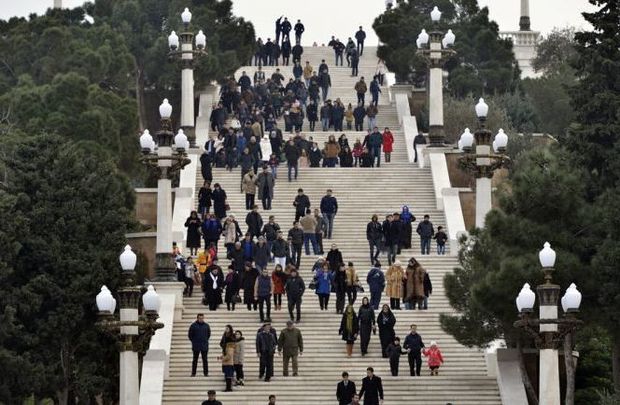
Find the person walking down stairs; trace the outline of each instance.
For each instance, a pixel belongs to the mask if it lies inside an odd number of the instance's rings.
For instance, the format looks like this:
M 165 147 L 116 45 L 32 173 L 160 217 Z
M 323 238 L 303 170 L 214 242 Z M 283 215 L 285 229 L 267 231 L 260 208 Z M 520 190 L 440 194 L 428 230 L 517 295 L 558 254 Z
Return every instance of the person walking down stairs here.
M 430 376 L 437 376 L 439 368 L 444 361 L 442 354 L 435 341 L 431 341 L 430 348 L 422 350 L 423 355 L 428 358 L 428 364 L 430 371 Z
M 353 399 L 354 396 L 356 396 L 356 387 L 354 382 L 349 380 L 349 375 L 346 371 L 342 373 L 342 379 L 337 385 L 336 396 L 339 405 L 349 405 Z
M 362 383 L 362 387 L 359 393 L 360 398 L 364 398 L 364 405 L 382 405 L 384 398 L 384 394 L 381 377 L 374 375 L 374 369 L 371 367 L 367 367 L 367 377 L 363 378 Z
M 216 400 L 216 392 L 213 390 L 209 390 L 207 394 L 208 395 L 208 399 L 204 401 L 203 401 L 201 405 L 222 405 L 222 402 Z
M 293 321 L 289 320 L 286 323 L 286 328 L 281 331 L 278 341 L 278 352 L 283 354 L 283 376 L 288 376 L 288 371 L 289 361 L 292 361 L 292 366 L 293 376 L 298 376 L 298 356 L 303 355 L 303 339 L 301 331 L 295 327 Z
M 264 378 L 264 382 L 269 382 L 273 374 L 273 359 L 277 346 L 276 331 L 272 327 L 270 322 L 266 322 L 258 331 L 256 341 L 256 351 L 259 358 L 259 379 Z
M 351 357 L 353 350 L 353 346 L 358 335 L 359 331 L 359 321 L 352 304 L 349 304 L 343 314 L 339 330 L 339 334 L 346 343 L 346 349 L 347 357 Z
M 208 359 L 209 341 L 211 334 L 210 325 L 204 321 L 204 314 L 198 313 L 195 322 L 191 324 L 188 333 L 188 337 L 191 342 L 193 355 L 192 364 L 192 371 L 191 375 L 193 378 L 196 374 L 198 358 L 200 355 L 202 358 L 204 376 L 208 376 L 209 371 L 208 368 Z

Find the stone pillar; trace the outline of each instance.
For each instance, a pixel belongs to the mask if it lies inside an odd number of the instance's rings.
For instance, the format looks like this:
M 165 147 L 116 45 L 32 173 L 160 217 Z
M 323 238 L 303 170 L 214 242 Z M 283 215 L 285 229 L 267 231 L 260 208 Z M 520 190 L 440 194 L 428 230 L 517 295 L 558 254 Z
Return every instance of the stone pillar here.
M 529 0 L 521 0 L 521 14 L 519 24 L 521 32 L 522 31 L 531 31 L 530 24 L 530 23 Z
M 156 262 L 155 271 L 157 280 L 161 281 L 174 280 L 174 273 L 175 267 L 172 255 L 172 189 L 168 171 L 171 165 L 171 160 L 161 160 L 158 162 L 161 172 L 158 182 L 157 207 L 157 231 L 156 254 Z M 169 156 L 173 153 L 171 147 L 159 145 L 158 154 L 161 156 Z
M 560 387 L 559 372 L 558 351 L 554 349 L 541 349 L 539 352 L 540 379 L 539 377 L 539 405 L 560 405 Z
M 539 330 L 544 344 L 540 347 L 539 354 L 539 405 L 560 405 L 560 388 L 559 365 L 558 351 L 552 339 L 558 332 L 558 325 L 553 323 L 540 324 Z M 558 317 L 558 304 L 560 289 L 558 285 L 551 284 L 549 275 L 545 272 L 546 283 L 537 287 L 537 294 L 540 302 L 539 317 L 540 321 L 547 320 L 556 320 Z
M 139 333 L 138 326 L 122 326 L 120 332 L 123 337 L 120 350 L 120 405 L 138 405 L 139 399 L 139 370 L 138 353 L 134 350 L 133 343 Z M 138 322 L 138 301 L 141 296 L 139 289 L 130 287 L 121 289 L 119 292 L 121 307 L 120 308 L 120 322 Z
M 476 155 L 481 156 L 476 158 L 476 164 L 480 170 L 476 178 L 476 212 L 475 223 L 476 227 L 483 228 L 485 224 L 485 217 L 492 208 L 492 181 L 493 173 L 486 170 L 491 163 L 491 159 L 488 157 L 491 152 L 491 147 L 485 142 L 476 143 Z
M 442 47 L 441 42 L 441 33 L 430 33 L 430 57 L 431 65 L 429 75 L 429 134 L 430 146 L 444 146 L 445 139 L 443 125 L 443 80 L 442 57 L 441 51 Z
M 181 36 L 182 82 L 181 87 L 181 116 L 180 125 L 190 141 L 190 147 L 196 147 L 196 141 L 195 133 L 194 92 L 193 63 L 193 35 L 190 33 L 183 33 Z

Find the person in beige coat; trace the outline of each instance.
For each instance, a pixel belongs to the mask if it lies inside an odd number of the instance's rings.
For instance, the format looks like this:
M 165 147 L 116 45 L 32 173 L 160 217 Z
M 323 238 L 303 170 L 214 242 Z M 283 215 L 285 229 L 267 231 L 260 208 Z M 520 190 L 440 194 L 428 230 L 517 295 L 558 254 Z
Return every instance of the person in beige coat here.
M 244 385 L 244 372 L 243 368 L 245 351 L 245 342 L 242 331 L 238 330 L 235 333 L 235 346 L 233 359 L 234 361 L 234 367 L 236 379 L 235 385 Z
M 305 248 L 305 254 L 310 255 L 309 245 L 312 243 L 312 246 L 314 255 L 319 255 L 319 250 L 316 237 L 316 230 L 317 222 L 315 218 L 312 214 L 310 208 L 308 208 L 305 215 L 299 221 L 303 231 L 303 240 Z
M 403 295 L 403 281 L 405 278 L 405 273 L 403 269 L 400 261 L 396 260 L 388 269 L 386 273 L 386 293 L 390 299 L 390 309 L 395 310 L 400 310 L 400 300 Z
M 415 258 L 410 258 L 406 273 L 406 277 L 405 290 L 403 295 L 406 309 L 415 309 L 417 304 L 419 310 L 423 309 L 424 293 L 424 280 L 426 271 Z
M 357 296 L 357 290 L 360 285 L 358 276 L 354 266 L 353 262 L 348 262 L 348 266 L 346 269 L 346 291 L 349 303 L 351 306 L 355 303 Z
M 255 174 L 253 169 L 249 169 L 251 170 L 243 176 L 242 181 L 242 190 L 245 194 L 246 210 L 251 210 L 255 203 L 255 197 L 257 186 L 256 188 L 257 177 Z

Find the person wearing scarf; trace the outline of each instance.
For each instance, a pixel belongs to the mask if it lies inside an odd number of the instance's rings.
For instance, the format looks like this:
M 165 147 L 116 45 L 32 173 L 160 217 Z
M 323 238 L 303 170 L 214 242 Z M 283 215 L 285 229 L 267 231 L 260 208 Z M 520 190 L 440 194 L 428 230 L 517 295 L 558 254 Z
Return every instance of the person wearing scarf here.
M 205 297 L 204 301 L 206 305 L 208 305 L 210 311 L 215 311 L 222 302 L 221 292 L 222 292 L 224 282 L 220 267 L 216 265 L 212 265 L 208 270 L 209 270 L 203 279 L 203 284 Z
M 412 231 L 412 224 L 416 219 L 414 215 L 410 212 L 409 207 L 406 205 L 402 207 L 402 211 L 400 215 L 400 220 L 402 221 L 404 230 L 402 234 L 401 247 L 403 249 L 411 249 Z
M 352 305 L 349 304 L 343 314 L 339 331 L 339 334 L 346 343 L 346 347 L 347 357 L 351 357 L 353 350 L 353 346 L 358 334 L 359 330 L 358 322 L 358 318 Z

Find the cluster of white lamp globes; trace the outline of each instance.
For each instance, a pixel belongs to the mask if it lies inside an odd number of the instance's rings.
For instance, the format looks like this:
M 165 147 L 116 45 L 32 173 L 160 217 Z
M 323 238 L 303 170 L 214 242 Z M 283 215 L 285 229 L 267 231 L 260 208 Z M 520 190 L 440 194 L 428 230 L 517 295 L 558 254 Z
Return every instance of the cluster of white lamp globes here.
M 462 151 L 470 151 L 474 144 L 474 134 L 471 133 L 469 128 L 466 128 L 464 132 L 462 133 L 458 142 L 458 148 Z M 494 151 L 497 153 L 505 151 L 508 143 L 508 138 L 503 129 L 500 128 L 494 139 L 492 146 Z M 483 98 L 480 98 L 478 103 L 475 107 L 476 114 L 480 120 L 485 121 L 490 107 L 485 103 Z
M 143 133 L 140 137 L 140 146 L 144 154 L 145 153 L 155 153 L 156 144 L 148 129 L 145 129 Z M 188 138 L 180 128 L 174 138 L 173 148 L 180 153 L 189 150 L 190 146 Z M 169 120 L 172 114 L 172 107 L 169 103 L 168 99 L 164 99 L 162 104 L 159 107 L 159 112 L 162 120 Z
M 174 30 L 168 37 L 168 45 L 170 49 L 174 51 L 179 48 L 179 37 Z M 206 37 L 202 30 L 199 30 L 198 34 L 195 37 L 195 43 L 197 48 L 201 50 L 206 47 Z M 186 28 L 188 27 L 191 20 L 192 14 L 187 7 L 181 14 L 182 21 Z
M 96 303 L 99 313 L 113 315 L 116 309 L 117 301 L 112 295 L 109 289 L 104 285 L 101 289 L 100 293 L 96 296 Z M 152 285 L 148 285 L 147 292 L 142 295 L 142 299 L 144 310 L 148 313 L 158 313 L 161 305 L 161 300 L 159 296 Z M 120 263 L 123 271 L 133 272 L 135 268 L 137 259 L 136 254 L 132 251 L 130 246 L 128 245 L 124 247 L 124 251 L 120 256 Z
M 573 282 L 568 288 L 561 300 L 561 305 L 564 313 L 568 314 L 578 312 L 582 299 L 582 295 L 577 289 L 576 285 Z M 531 289 L 529 284 L 525 283 L 518 296 L 516 299 L 516 304 L 517 308 L 520 313 L 531 313 L 533 310 L 536 298 L 536 294 Z M 540 263 L 543 268 L 550 268 L 554 267 L 556 256 L 555 250 L 551 249 L 550 245 L 547 241 L 539 254 L 539 259 Z
M 423 28 L 421 32 L 417 37 L 416 44 L 419 49 L 425 48 L 428 44 L 430 36 Z M 442 40 L 442 44 L 443 48 L 449 48 L 453 46 L 456 38 L 454 34 L 450 28 Z M 442 13 L 441 13 L 436 5 L 431 12 L 431 20 L 435 23 L 439 22 Z

